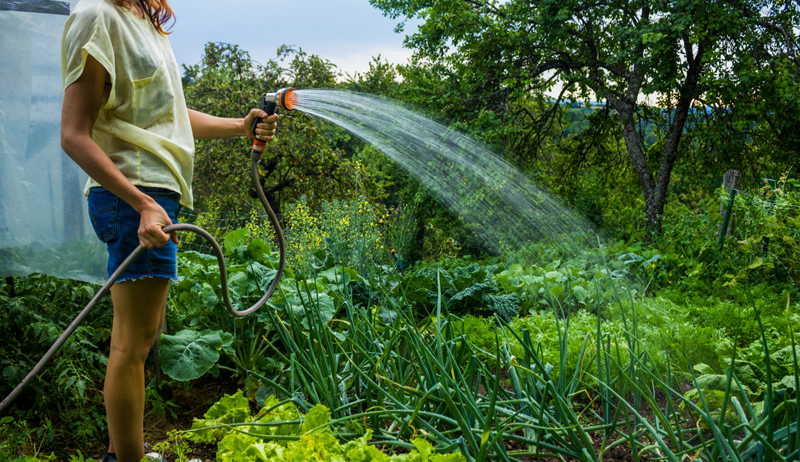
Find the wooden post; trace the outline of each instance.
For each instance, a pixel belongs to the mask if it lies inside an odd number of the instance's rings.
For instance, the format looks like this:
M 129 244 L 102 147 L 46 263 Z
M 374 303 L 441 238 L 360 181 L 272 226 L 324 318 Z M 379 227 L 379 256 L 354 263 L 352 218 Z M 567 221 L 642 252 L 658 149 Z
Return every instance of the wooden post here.
M 729 195 L 735 190 L 739 190 L 741 187 L 741 173 L 737 170 L 731 169 L 726 172 L 723 177 L 723 187 Z M 732 213 L 730 218 L 726 220 L 726 213 L 729 208 L 729 204 L 724 201 L 721 205 L 720 213 L 722 220 L 718 228 L 718 237 L 722 237 L 723 225 L 727 220 L 729 225 L 726 231 L 726 236 L 732 235 L 735 225 L 735 213 Z

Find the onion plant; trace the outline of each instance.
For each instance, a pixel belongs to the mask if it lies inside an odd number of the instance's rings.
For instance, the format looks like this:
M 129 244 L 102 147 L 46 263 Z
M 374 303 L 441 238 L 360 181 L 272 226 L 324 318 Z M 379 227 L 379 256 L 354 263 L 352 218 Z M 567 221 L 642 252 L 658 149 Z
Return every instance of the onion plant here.
M 262 318 L 271 324 L 272 337 L 268 342 L 273 353 L 287 364 L 288 381 L 256 376 L 305 410 L 318 403 L 329 407 L 333 418 L 327 423 L 343 438 L 355 437 L 354 428 L 371 427 L 375 443 L 409 448 L 409 438 L 423 436 L 433 442 L 439 452 L 459 451 L 470 461 L 518 461 L 522 458 L 550 458 L 601 461 L 610 450 L 627 445 L 634 460 L 765 461 L 785 462 L 799 459 L 797 425 L 800 418 L 800 397 L 772 390 L 767 342 L 762 329 L 767 376 L 763 412 L 755 412 L 753 403 L 730 366 L 720 416 L 715 419 L 702 392 L 697 403 L 685 397 L 680 387 L 683 378 L 670 368 L 660 372 L 637 338 L 638 321 L 633 299 L 628 309 L 616 294 L 625 327 L 624 344 L 605 333 L 599 316 L 595 333 L 584 338 L 578 363 L 573 372 L 565 370 L 570 316 L 558 320 L 556 332 L 560 345 L 558 376 L 553 375 L 554 366 L 544 362 L 527 329 L 518 333 L 499 319 L 494 351 L 480 353 L 496 366 L 490 369 L 460 330 L 461 319 L 445 311 L 439 283 L 434 319 L 420 324 L 401 298 L 381 297 L 384 308 L 398 313 L 387 323 L 378 320 L 376 310 L 354 306 L 343 270 L 340 289 L 344 303 L 341 317 L 324 322 L 316 294 L 308 285 L 300 297 L 307 316 L 302 323 L 293 309 L 264 311 Z M 522 358 L 513 356 L 508 345 L 512 337 L 522 346 Z M 730 424 L 724 417 L 731 408 L 740 423 Z M 794 355 L 794 379 L 798 376 L 796 351 Z M 659 393 L 666 397 L 665 405 L 655 400 Z

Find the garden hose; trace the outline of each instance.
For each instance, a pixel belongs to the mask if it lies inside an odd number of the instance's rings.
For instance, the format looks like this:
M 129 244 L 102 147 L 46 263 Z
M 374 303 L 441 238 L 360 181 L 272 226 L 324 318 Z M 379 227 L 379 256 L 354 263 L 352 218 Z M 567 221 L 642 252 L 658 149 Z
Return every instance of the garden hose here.
M 230 314 L 236 317 L 244 317 L 256 311 L 268 300 L 279 284 L 285 265 L 285 245 L 283 233 L 278 220 L 267 200 L 259 179 L 258 168 L 266 143 L 256 136 L 251 151 L 251 177 L 254 187 L 276 233 L 280 256 L 277 272 L 272 283 L 263 297 L 251 307 L 239 312 L 232 307 L 228 291 L 228 285 L 224 255 L 221 247 L 211 234 L 202 228 L 191 224 L 172 224 L 161 229 L 166 233 L 174 231 L 189 231 L 200 235 L 209 242 L 217 258 L 219 267 L 223 302 Z M 27 386 L 32 379 L 38 374 L 94 308 L 99 301 L 107 294 L 110 288 L 127 268 L 145 249 L 140 244 L 120 265 L 107 281 L 23 380 L 0 404 L 1 414 Z M 274 114 L 277 107 L 287 110 L 293 110 L 296 103 L 296 96 L 290 87 L 274 93 L 264 94 L 260 99 L 258 105 L 269 116 Z M 251 130 L 255 136 L 255 128 L 263 119 L 257 118 L 252 125 Z

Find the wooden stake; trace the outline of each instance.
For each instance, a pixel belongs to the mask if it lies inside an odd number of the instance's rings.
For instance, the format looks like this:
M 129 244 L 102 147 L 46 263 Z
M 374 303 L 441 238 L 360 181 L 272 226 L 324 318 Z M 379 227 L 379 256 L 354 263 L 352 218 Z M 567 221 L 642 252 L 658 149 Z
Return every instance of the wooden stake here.
M 723 175 L 723 187 L 729 195 L 735 190 L 739 190 L 741 187 L 741 175 L 738 170 L 730 169 Z M 725 223 L 726 213 L 728 209 L 728 203 L 724 201 L 721 205 L 720 213 L 722 220 L 718 228 L 718 237 L 721 237 L 723 230 L 723 223 Z M 735 225 L 735 213 L 732 213 L 730 219 L 728 220 L 729 226 L 727 227 L 726 236 L 732 235 Z

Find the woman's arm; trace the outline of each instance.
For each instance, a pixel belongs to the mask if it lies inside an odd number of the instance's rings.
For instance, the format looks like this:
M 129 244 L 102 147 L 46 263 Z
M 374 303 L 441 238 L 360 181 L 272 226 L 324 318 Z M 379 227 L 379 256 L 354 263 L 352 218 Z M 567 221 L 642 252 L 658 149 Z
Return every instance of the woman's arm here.
M 164 209 L 151 198 L 136 188 L 120 171 L 92 138 L 92 130 L 100 109 L 107 99 L 106 83 L 110 81 L 107 70 L 92 56 L 88 55 L 83 72 L 79 78 L 65 89 L 61 121 L 61 146 L 70 158 L 74 160 L 88 175 L 109 191 L 133 207 L 141 216 L 140 226 L 138 232 L 140 244 L 147 249 L 164 246 L 171 237 L 177 244 L 177 233 L 167 234 L 160 229 L 172 223 Z
M 254 139 L 250 129 L 255 118 L 260 117 L 264 119 L 257 127 L 256 131 L 260 139 L 267 141 L 272 140 L 277 124 L 278 116 L 274 115 L 267 117 L 265 112 L 259 109 L 252 109 L 246 118 L 220 118 L 190 109 L 188 111 L 191 126 L 194 138 L 202 139 L 228 138 L 233 137 L 244 136 Z

